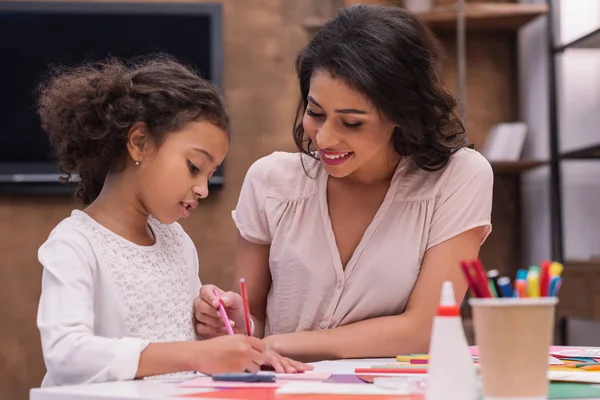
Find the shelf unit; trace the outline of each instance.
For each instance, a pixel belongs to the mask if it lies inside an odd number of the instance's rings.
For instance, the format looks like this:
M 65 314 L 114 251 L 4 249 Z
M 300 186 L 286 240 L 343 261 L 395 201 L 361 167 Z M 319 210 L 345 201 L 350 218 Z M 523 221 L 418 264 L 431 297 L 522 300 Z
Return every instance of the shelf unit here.
M 490 163 L 494 172 L 497 174 L 519 174 L 541 166 L 546 165 L 548 162 L 544 160 L 530 160 L 525 159 L 517 161 L 512 161 L 492 162 Z
M 517 62 L 515 58 L 516 32 L 525 25 L 548 12 L 548 6 L 544 4 L 481 2 L 469 2 L 458 0 L 455 4 L 438 6 L 419 15 L 434 31 L 442 41 L 450 58 L 454 58 L 455 68 L 447 68 L 448 76 L 456 75 L 457 79 L 456 91 L 462 108 L 461 113 L 467 124 L 470 140 L 481 146 L 486 140 L 488 131 L 496 123 L 517 119 L 517 108 L 504 108 L 503 104 L 513 104 L 517 95 L 516 78 L 513 74 Z M 548 164 L 548 160 L 523 159 L 516 161 L 490 162 L 494 173 L 494 210 L 491 217 L 495 232 L 481 249 L 481 257 L 487 267 L 499 269 L 504 275 L 513 276 L 522 261 L 521 219 L 522 205 L 520 200 L 521 178 L 523 173 Z M 493 89 L 494 97 L 480 91 L 492 79 L 499 79 L 511 94 L 502 94 L 503 88 L 499 87 Z M 498 46 L 491 52 L 487 46 Z M 471 67 L 475 74 L 466 74 Z M 499 57 L 507 60 L 498 64 Z M 487 108 L 481 107 L 480 103 L 487 103 Z M 490 70 L 490 62 L 495 68 Z M 472 78 L 478 75 L 482 78 Z
M 515 30 L 547 12 L 548 8 L 545 4 L 492 3 L 465 3 L 463 9 L 467 29 L 488 30 Z M 432 8 L 430 11 L 419 13 L 420 18 L 427 23 L 434 29 L 451 30 L 456 30 L 460 11 L 457 5 L 440 5 Z M 312 17 L 304 21 L 304 28 L 311 32 L 317 31 L 327 22 L 329 18 Z M 344 5 L 354 4 L 353 0 Z
M 512 30 L 517 29 L 543 14 L 547 13 L 547 6 L 543 4 L 494 3 L 465 3 L 463 7 L 463 11 L 467 29 L 494 30 Z M 458 15 L 460 10 L 457 5 L 436 6 L 430 11 L 422 13 L 419 16 L 432 27 L 438 29 L 456 29 Z
M 600 142 L 591 144 L 579 149 L 564 151 L 560 151 L 559 112 L 559 103 L 557 85 L 557 60 L 558 56 L 570 50 L 582 49 L 586 50 L 595 49 L 600 51 L 600 28 L 562 45 L 556 45 L 555 31 L 553 22 L 557 20 L 555 15 L 557 7 L 553 4 L 553 0 L 547 0 L 548 16 L 547 31 L 549 55 L 549 70 L 550 122 L 549 126 L 550 140 L 550 164 L 551 204 L 552 254 L 554 259 L 567 264 L 578 264 L 578 260 L 566 260 L 564 256 L 564 238 L 562 190 L 562 176 L 561 169 L 562 163 L 574 160 L 600 160 Z M 599 264 L 600 260 L 591 260 L 592 263 Z

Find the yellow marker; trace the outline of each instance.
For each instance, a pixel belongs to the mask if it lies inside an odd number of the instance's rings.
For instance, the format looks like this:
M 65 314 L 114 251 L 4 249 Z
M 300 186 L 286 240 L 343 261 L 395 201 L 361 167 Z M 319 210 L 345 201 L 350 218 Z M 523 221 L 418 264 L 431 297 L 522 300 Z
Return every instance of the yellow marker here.
M 549 272 L 551 276 L 560 276 L 563 270 L 564 266 L 560 263 L 556 262 L 552 262 L 549 268 Z
M 417 354 L 413 355 L 400 355 L 396 357 L 396 361 L 401 362 L 409 362 L 412 360 L 427 360 L 429 359 L 429 355 Z
M 539 275 L 540 274 L 535 271 L 530 271 L 527 275 L 527 287 L 528 297 L 532 298 L 539 297 L 540 297 L 540 288 Z

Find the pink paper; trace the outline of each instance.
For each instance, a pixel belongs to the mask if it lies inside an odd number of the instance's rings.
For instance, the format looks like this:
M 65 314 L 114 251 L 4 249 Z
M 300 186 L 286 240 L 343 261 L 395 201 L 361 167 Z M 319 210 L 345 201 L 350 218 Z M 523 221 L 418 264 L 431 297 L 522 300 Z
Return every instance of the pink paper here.
M 331 376 L 331 372 L 318 372 L 308 371 L 303 373 L 295 373 L 291 374 L 281 373 L 276 373 L 276 382 L 241 382 L 215 381 L 210 377 L 200 377 L 183 382 L 178 386 L 188 388 L 271 388 L 278 388 L 288 382 L 302 380 L 325 381 Z
M 305 380 L 309 380 L 324 381 L 331 377 L 332 373 L 328 372 L 307 371 L 303 373 L 277 373 L 276 376 L 277 381 L 288 381 Z

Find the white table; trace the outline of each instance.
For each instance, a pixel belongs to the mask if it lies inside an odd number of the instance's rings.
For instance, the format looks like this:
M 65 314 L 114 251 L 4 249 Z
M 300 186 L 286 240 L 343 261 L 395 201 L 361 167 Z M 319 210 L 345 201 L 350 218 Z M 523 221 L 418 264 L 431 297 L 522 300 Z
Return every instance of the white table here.
M 172 380 L 142 380 L 104 383 L 75 386 L 68 386 L 38 389 L 32 389 L 30 393 L 30 400 L 154 400 L 158 399 L 183 400 L 179 396 L 185 394 L 195 394 L 213 391 L 214 389 L 193 388 L 189 389 L 181 388 Z M 355 368 L 366 368 L 376 365 L 395 362 L 395 359 L 363 359 L 357 360 L 326 361 L 314 363 L 315 371 L 323 371 L 335 374 L 354 374 Z M 600 399 L 588 399 L 592 400 L 600 400 Z
M 30 394 L 30 400 L 129 400 L 182 399 L 178 395 L 213 391 L 215 389 L 206 389 L 198 388 L 186 389 L 180 388 L 171 380 L 138 380 L 134 381 L 111 382 L 85 385 L 31 389 Z M 393 363 L 395 359 L 363 359 L 356 360 L 325 361 L 311 364 L 315 366 L 315 371 L 326 371 L 335 374 L 354 374 L 354 368 L 369 367 L 376 364 Z

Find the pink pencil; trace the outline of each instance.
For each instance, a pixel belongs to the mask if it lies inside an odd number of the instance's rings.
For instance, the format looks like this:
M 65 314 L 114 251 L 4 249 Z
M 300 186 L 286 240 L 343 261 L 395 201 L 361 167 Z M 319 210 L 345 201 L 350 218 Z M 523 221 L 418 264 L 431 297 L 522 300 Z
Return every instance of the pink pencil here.
M 217 298 L 219 303 L 219 311 L 221 314 L 221 318 L 222 318 L 227 331 L 228 335 L 234 335 L 234 333 L 224 306 L 221 298 L 218 291 L 215 289 L 213 292 Z

